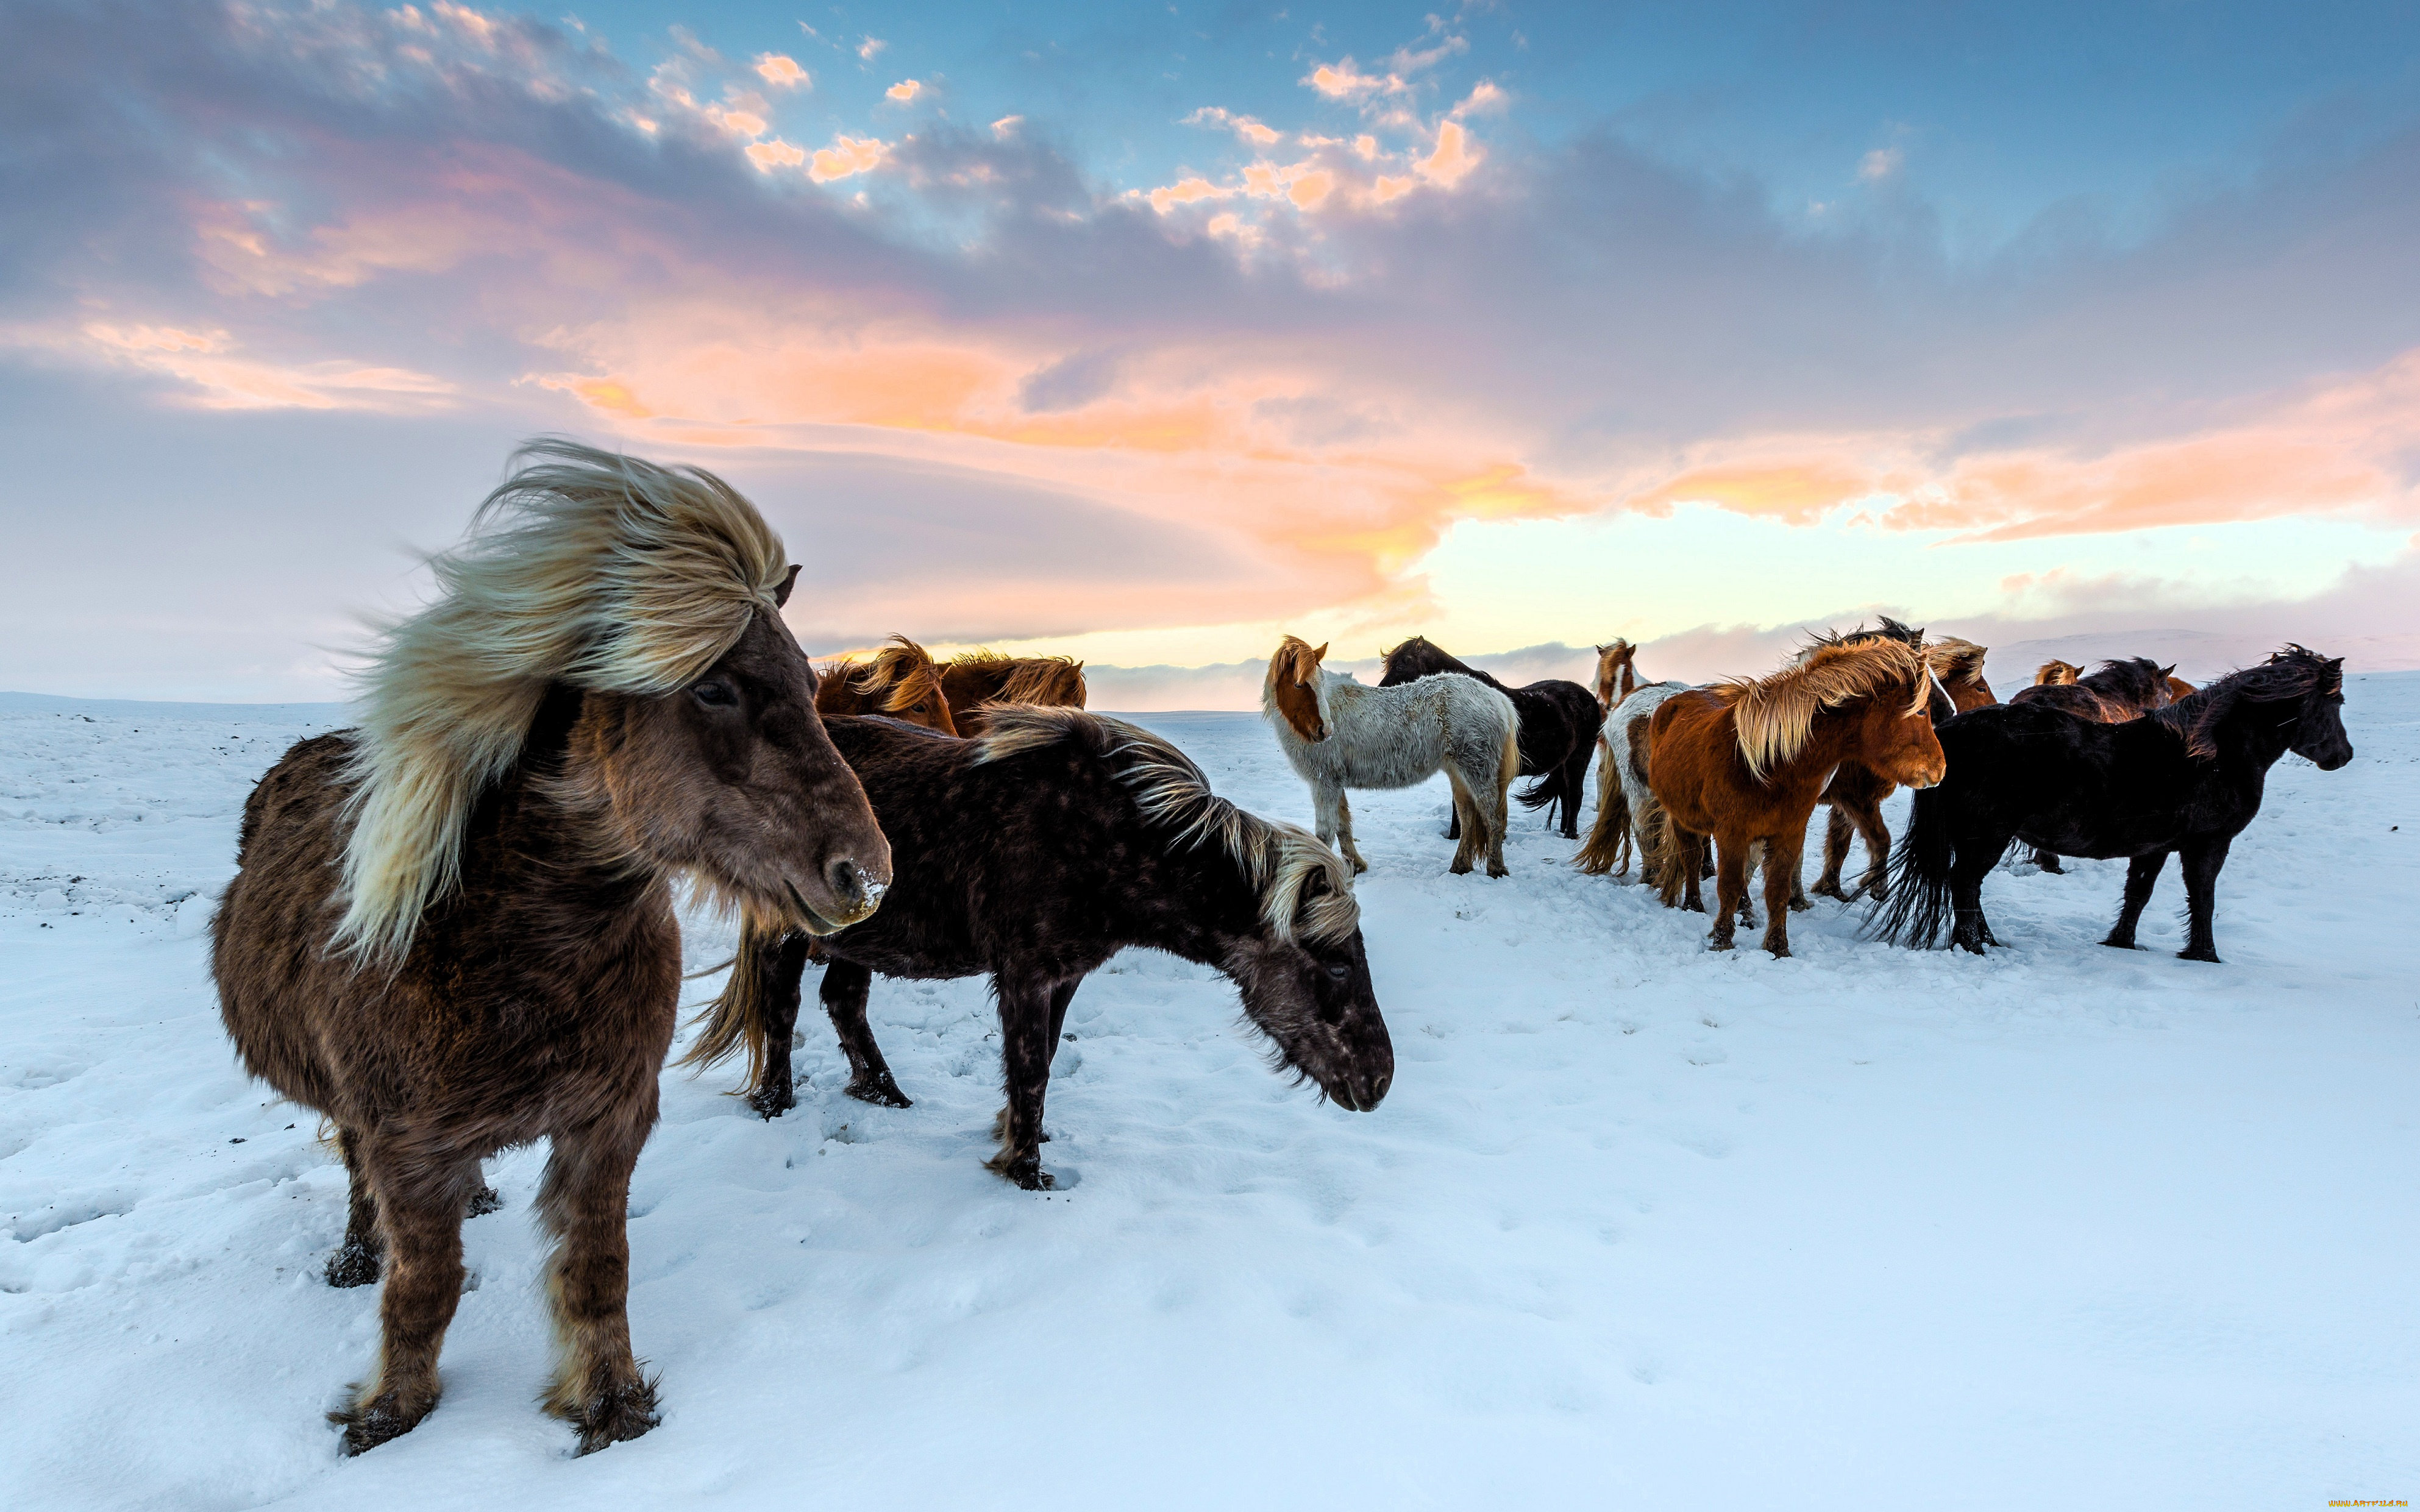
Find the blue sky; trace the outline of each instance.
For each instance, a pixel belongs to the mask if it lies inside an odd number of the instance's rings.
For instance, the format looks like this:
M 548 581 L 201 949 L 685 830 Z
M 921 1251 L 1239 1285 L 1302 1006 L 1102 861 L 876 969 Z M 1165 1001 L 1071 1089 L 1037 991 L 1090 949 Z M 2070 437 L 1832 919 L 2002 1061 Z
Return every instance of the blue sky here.
M 1889 609 L 1990 640 L 2081 626 L 2243 625 L 2389 643 L 2420 580 L 2420 7 L 1399 7 L 604 6 L 19 0 L 0 70 L 0 438 L 15 559 L 0 607 L 0 687 L 162 696 L 299 696 L 334 691 L 359 613 L 406 608 L 422 586 L 406 549 L 442 547 L 524 436 L 554 431 L 722 470 L 752 490 L 812 568 L 791 622 L 818 653 L 908 635 L 1184 667 L 1251 657 L 1289 629 L 1363 654 L 1416 627 L 1466 651 L 1789 627 Z

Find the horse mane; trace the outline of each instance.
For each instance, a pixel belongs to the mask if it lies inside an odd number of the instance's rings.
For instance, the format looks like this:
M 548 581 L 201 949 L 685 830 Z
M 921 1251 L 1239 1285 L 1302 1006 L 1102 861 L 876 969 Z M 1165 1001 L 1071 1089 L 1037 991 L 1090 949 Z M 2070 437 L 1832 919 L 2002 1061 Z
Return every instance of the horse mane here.
M 1264 696 L 1284 681 L 1305 684 L 1316 689 L 1321 689 L 1320 664 L 1312 647 L 1297 637 L 1289 634 L 1284 636 L 1271 658 L 1264 681 Z
M 2078 677 L 2076 685 L 2125 702 L 2147 711 L 2164 705 L 2168 695 L 2165 671 L 2149 657 L 2136 657 L 2104 660 L 2091 672 Z
M 1945 636 L 1926 641 L 1922 650 L 1931 671 L 1946 684 L 1955 682 L 1975 683 L 1982 678 L 1988 648 L 1960 638 Z
M 1739 747 L 1751 775 L 1761 782 L 1770 768 L 1794 760 L 1808 741 L 1819 712 L 1905 686 L 1912 695 L 1906 713 L 1914 714 L 1928 704 L 1931 690 L 1926 666 L 1916 650 L 1901 639 L 1870 637 L 1854 642 L 1844 638 L 1807 646 L 1794 663 L 1761 679 L 1728 679 L 1710 687 L 1732 705 Z
M 2076 666 L 2055 658 L 2040 666 L 2034 677 L 2033 686 L 2069 686 L 2077 683 L 2082 670 Z
M 1043 704 L 1081 708 L 1087 701 L 1088 693 L 1081 662 L 1065 656 L 1012 658 L 1012 671 L 1003 685 L 998 700 L 1004 702 Z
M 1912 648 L 1921 648 L 1925 640 L 1925 630 L 1910 626 L 1884 614 L 1879 627 L 1870 629 L 1861 624 L 1854 629 L 1844 633 L 1828 629 L 1810 632 L 1799 655 L 1801 663 L 1815 651 L 1823 648 L 1867 644 L 1885 640 L 1904 644 Z
M 940 696 L 939 672 L 923 648 L 902 635 L 895 634 L 864 663 L 845 659 L 831 670 L 834 674 L 845 676 L 856 691 L 869 699 L 880 699 L 879 707 L 888 714 L 911 711 L 925 695 Z
M 979 765 L 1063 742 L 1078 742 L 1109 764 L 1133 794 L 1147 823 L 1171 830 L 1174 844 L 1187 848 L 1214 842 L 1241 868 L 1260 894 L 1263 918 L 1278 939 L 1342 941 L 1360 925 L 1350 869 L 1337 853 L 1300 826 L 1254 815 L 1214 793 L 1197 764 L 1171 742 L 1125 721 L 1076 708 L 1016 705 L 999 708 L 976 742 L 972 762 Z M 1315 875 L 1326 879 L 1326 890 L 1305 900 L 1305 887 Z
M 775 610 L 785 575 L 783 545 L 752 503 L 714 474 L 698 468 L 668 469 L 559 438 L 539 438 L 513 454 L 514 471 L 478 506 L 463 542 L 430 560 L 439 594 L 418 612 L 384 629 L 362 680 L 365 708 L 347 776 L 353 785 L 339 891 L 346 906 L 332 944 L 360 959 L 403 959 L 424 911 L 458 885 L 462 834 L 479 795 L 513 767 L 550 684 L 639 696 L 665 693 L 697 677 L 735 644 L 757 611 Z
M 2145 717 L 2179 733 L 2190 757 L 2213 760 L 2217 754 L 2215 740 L 2217 728 L 2239 702 L 2271 702 L 2303 699 L 2316 690 L 2324 694 L 2341 691 L 2343 658 L 2330 658 L 2291 641 L 2261 664 L 2227 673 L 2204 685 L 2198 691 Z

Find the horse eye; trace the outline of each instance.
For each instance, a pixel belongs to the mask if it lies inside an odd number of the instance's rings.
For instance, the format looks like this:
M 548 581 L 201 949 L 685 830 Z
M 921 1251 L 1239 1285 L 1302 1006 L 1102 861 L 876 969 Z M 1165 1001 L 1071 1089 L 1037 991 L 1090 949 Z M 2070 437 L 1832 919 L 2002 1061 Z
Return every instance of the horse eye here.
M 1326 965 L 1326 973 L 1331 980 L 1341 984 L 1349 980 L 1351 976 L 1351 968 L 1347 964 L 1332 963 Z
M 709 678 L 692 685 L 691 692 L 699 702 L 710 707 L 727 707 L 737 703 L 737 694 L 729 684 L 720 679 Z

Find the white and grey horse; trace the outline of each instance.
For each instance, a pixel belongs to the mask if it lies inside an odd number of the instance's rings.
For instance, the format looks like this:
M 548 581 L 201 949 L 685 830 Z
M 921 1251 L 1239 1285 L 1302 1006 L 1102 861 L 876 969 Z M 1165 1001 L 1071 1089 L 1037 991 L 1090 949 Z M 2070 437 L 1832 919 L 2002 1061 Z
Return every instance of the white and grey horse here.
M 1466 873 L 1483 850 L 1490 876 L 1504 876 L 1503 846 L 1507 822 L 1507 791 L 1519 770 L 1518 718 L 1510 698 L 1472 678 L 1444 673 L 1388 688 L 1364 687 L 1348 674 L 1327 671 L 1318 665 L 1326 652 L 1288 635 L 1270 661 L 1264 690 L 1264 711 L 1290 764 L 1311 787 L 1319 840 L 1337 844 L 1357 873 L 1369 870 L 1353 838 L 1346 789 L 1397 789 L 1413 786 L 1442 770 L 1451 785 L 1461 835 L 1451 872 Z
M 1648 723 L 1657 706 L 1670 697 L 1694 686 L 1675 680 L 1637 684 L 1608 711 L 1599 742 L 1597 817 L 1586 842 L 1573 862 L 1590 874 L 1626 873 L 1634 849 L 1640 862 L 1640 879 L 1653 885 L 1660 856 L 1650 856 L 1655 832 L 1653 819 L 1659 807 L 1647 781 L 1644 741 Z

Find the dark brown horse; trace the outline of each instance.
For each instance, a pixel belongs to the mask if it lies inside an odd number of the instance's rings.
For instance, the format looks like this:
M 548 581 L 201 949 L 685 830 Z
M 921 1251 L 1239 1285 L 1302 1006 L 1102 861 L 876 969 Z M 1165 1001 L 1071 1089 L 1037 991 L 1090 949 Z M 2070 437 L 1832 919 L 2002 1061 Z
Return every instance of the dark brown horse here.
M 891 876 L 890 854 L 861 791 L 814 712 L 814 671 L 777 613 L 798 571 L 752 505 L 719 480 L 550 440 L 524 449 L 518 471 L 483 504 L 468 540 L 435 563 L 441 596 L 389 635 L 370 675 L 364 726 L 298 743 L 247 799 L 234 879 L 212 923 L 212 965 L 225 1025 L 248 1070 L 332 1121 L 351 1181 L 350 1221 L 328 1279 L 340 1287 L 384 1277 L 379 1366 L 335 1417 L 353 1454 L 411 1430 L 438 1401 L 438 1353 L 465 1280 L 459 1232 L 486 1155 L 542 1138 L 552 1143 L 537 1214 L 559 1242 L 549 1283 L 561 1354 L 544 1405 L 577 1428 L 582 1454 L 655 1425 L 655 1390 L 633 1355 L 627 1315 L 628 1180 L 658 1112 L 658 1076 L 675 1027 L 682 956 L 670 883 L 684 873 L 709 897 L 823 931 L 870 916 Z
M 981 733 L 987 720 L 982 705 L 1002 703 L 1079 708 L 1087 706 L 1088 691 L 1081 662 L 1062 656 L 1011 658 L 985 649 L 955 656 L 940 667 L 943 687 L 958 721 L 958 733 L 970 737 Z
M 2054 708 L 2097 723 L 2125 723 L 2175 702 L 2175 687 L 2191 687 L 2173 677 L 2174 664 L 2163 668 L 2145 656 L 2103 661 L 2095 671 L 2081 674 L 2072 665 L 2054 660 L 2038 671 L 2036 683 L 2011 696 L 2010 703 Z M 2056 853 L 2029 845 L 2030 856 L 2043 872 L 2063 874 L 2064 869 Z
M 1847 902 L 1862 895 L 1879 897 L 1886 892 L 1891 837 L 1881 810 L 1898 785 L 1862 764 L 1847 762 L 1836 774 L 1823 795 L 1829 811 L 1821 875 L 1809 892 Z M 1927 663 L 1949 701 L 1949 709 L 1935 708 L 1936 720 L 1997 702 L 1983 673 L 1987 649 L 1962 639 L 1947 637 L 1927 640 L 1918 629 L 1908 643 L 1920 645 Z M 1854 891 L 1843 890 L 1841 874 L 1853 836 L 1865 841 L 1868 868 Z M 1885 616 L 1885 632 L 1906 628 Z
M 923 647 L 900 635 L 895 635 L 864 661 L 847 657 L 827 666 L 820 672 L 815 700 L 818 714 L 826 717 L 881 714 L 953 735 L 960 734 L 940 671 Z
M 1170 742 L 1125 722 L 1078 711 L 1019 705 L 996 709 L 985 737 L 949 741 L 885 719 L 835 719 L 830 728 L 895 844 L 896 880 L 878 917 L 815 943 L 826 968 L 819 994 L 851 1064 L 850 1095 L 887 1105 L 908 1106 L 866 1024 L 872 976 L 937 980 L 989 975 L 998 1007 L 1006 1091 L 991 1168 L 1029 1190 L 1053 1185 L 1039 1158 L 1045 1090 L 1067 1008 L 1085 977 L 1126 946 L 1155 948 L 1221 971 L 1238 987 L 1246 1018 L 1271 1040 L 1278 1067 L 1313 1079 L 1326 1096 L 1351 1111 L 1375 1108 L 1391 1083 L 1392 1049 L 1373 990 L 1346 862 L 1303 829 L 1252 816 L 1212 793 L 1195 765 Z M 790 1052 L 808 941 L 750 918 L 729 981 L 686 1063 L 704 1064 L 742 1047 L 749 1057 L 752 1105 L 768 1119 L 795 1104 Z
M 1718 902 L 1712 934 L 1714 949 L 1730 949 L 1735 922 L 1745 903 L 1751 848 L 1762 846 L 1767 922 L 1763 947 L 1776 956 L 1788 955 L 1787 916 L 1807 822 L 1829 776 L 1844 763 L 1858 763 L 1895 781 L 1921 789 L 1941 779 L 1944 759 L 1931 721 L 1936 685 L 1917 650 L 1895 639 L 1814 646 L 1801 662 L 1767 677 L 1677 692 L 1657 706 L 1650 723 L 1649 780 L 1674 841 L 1675 860 L 1661 867 L 1665 901 L 1701 910 L 1700 860 L 1707 837 L 1716 844 Z
M 1448 673 L 1468 676 L 1510 697 L 1519 718 L 1520 775 L 1539 778 L 1529 790 L 1516 795 L 1526 808 L 1546 809 L 1549 825 L 1558 825 L 1564 838 L 1578 839 L 1577 816 L 1584 795 L 1587 768 L 1605 714 L 1589 690 L 1565 679 L 1545 679 L 1515 688 L 1451 656 L 1422 636 L 1415 636 L 1384 653 L 1380 688 L 1398 687 L 1427 676 Z M 1446 838 L 1459 839 L 1459 813 Z

